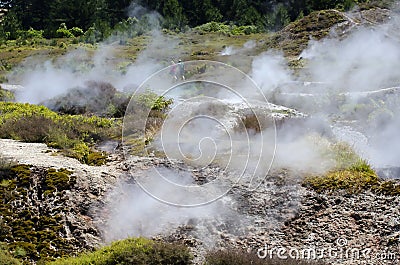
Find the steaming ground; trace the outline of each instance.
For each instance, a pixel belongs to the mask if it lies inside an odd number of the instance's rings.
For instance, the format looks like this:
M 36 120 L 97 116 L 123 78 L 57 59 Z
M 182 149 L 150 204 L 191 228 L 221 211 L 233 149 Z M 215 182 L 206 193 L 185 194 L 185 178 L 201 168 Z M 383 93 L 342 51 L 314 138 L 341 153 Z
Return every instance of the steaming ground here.
M 324 173 L 334 166 L 332 158 L 323 155 L 329 143 L 339 140 L 349 143 L 365 159 L 389 178 L 399 178 L 400 139 L 397 132 L 400 127 L 399 90 L 400 44 L 396 31 L 400 23 L 394 14 L 385 24 L 367 25 L 352 18 L 350 27 L 340 36 L 331 36 L 319 41 L 311 41 L 299 60 L 307 66 L 297 71 L 290 69 L 286 58 L 280 52 L 266 51 L 252 59 L 251 76 L 272 104 L 267 103 L 243 83 L 235 82 L 235 91 L 251 101 L 248 106 L 234 97 L 215 89 L 203 98 L 212 96 L 220 101 L 205 102 L 199 99 L 184 101 L 194 95 L 187 90 L 186 98 L 174 95 L 175 102 L 186 101 L 168 117 L 162 132 L 165 138 L 156 137 L 153 148 L 165 151 L 167 158 L 147 157 L 132 157 L 118 166 L 118 176 L 101 193 L 102 203 L 92 208 L 92 215 L 104 241 L 108 242 L 130 236 L 145 236 L 183 242 L 192 247 L 198 263 L 207 248 L 236 246 L 253 251 L 267 243 L 301 246 L 310 234 L 316 233 L 321 244 L 329 245 L 339 236 L 336 231 L 346 231 L 349 242 L 353 233 L 377 243 L 373 246 L 382 249 L 390 238 L 398 238 L 398 229 L 395 224 L 389 228 L 382 225 L 396 218 L 397 199 L 381 197 L 367 193 L 352 198 L 333 195 L 317 195 L 302 188 L 300 182 L 305 175 Z M 18 101 L 38 103 L 64 93 L 72 88 L 82 86 L 88 80 L 107 81 L 120 90 L 131 90 L 153 73 L 168 65 L 171 57 L 180 58 L 179 40 L 165 36 L 155 31 L 148 47 L 122 76 L 106 63 L 113 57 L 113 44 L 105 44 L 96 52 L 93 66 L 84 71 L 63 64 L 86 56 L 85 51 L 79 50 L 66 55 L 58 61 L 38 64 L 18 77 L 26 91 L 19 94 Z M 56 164 L 64 167 L 67 162 L 43 153 L 43 145 L 33 153 L 14 150 L 32 150 L 33 146 L 11 141 L 2 141 L 2 153 L 26 163 L 47 166 Z M 266 117 L 265 113 L 274 114 L 277 130 L 269 123 L 259 131 L 235 130 L 240 118 L 255 110 L 259 117 Z M 241 48 L 225 47 L 220 53 L 224 56 L 240 55 L 256 47 L 251 40 Z M 176 139 L 181 120 L 187 121 L 189 117 L 200 114 L 217 118 L 218 124 L 211 119 L 195 121 L 183 127 L 181 138 Z M 376 229 L 350 218 L 361 211 L 375 221 L 383 216 Z M 373 206 L 370 212 L 352 209 L 352 200 L 369 209 L 361 199 Z M 237 81 L 235 75 L 214 74 L 211 78 Z M 92 172 L 90 167 L 88 178 L 102 175 L 106 168 L 101 167 Z M 329 225 L 329 232 L 318 226 L 319 222 Z M 43 160 L 43 165 L 36 160 L 38 152 Z M 307 227 L 301 225 L 300 217 L 307 221 Z M 70 165 L 79 171 L 84 166 Z M 177 145 L 183 148 L 178 152 Z

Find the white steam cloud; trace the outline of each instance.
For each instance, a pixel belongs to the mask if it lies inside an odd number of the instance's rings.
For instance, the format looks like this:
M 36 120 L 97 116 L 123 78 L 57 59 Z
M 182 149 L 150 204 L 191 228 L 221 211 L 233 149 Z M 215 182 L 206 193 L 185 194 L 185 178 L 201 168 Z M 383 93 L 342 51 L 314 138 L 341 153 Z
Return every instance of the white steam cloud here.
M 10 74 L 9 78 L 10 82 L 21 84 L 25 88 L 17 96 L 17 101 L 37 104 L 68 92 L 70 88 L 85 87 L 85 82 L 93 80 L 110 83 L 119 90 L 127 90 L 132 91 L 144 81 L 149 76 L 169 64 L 172 56 L 177 57 L 181 56 L 176 48 L 178 41 L 159 33 L 161 16 L 156 12 L 150 11 L 136 3 L 132 3 L 128 11 L 131 16 L 146 20 L 147 25 L 151 28 L 151 35 L 150 40 L 145 50 L 141 52 L 133 63 L 129 63 L 124 72 L 116 71 L 120 63 L 127 64 L 122 60 L 116 61 L 115 56 L 119 43 L 114 40 L 114 36 L 100 44 L 92 56 L 89 55 L 90 52 L 82 48 L 69 52 L 55 60 L 48 60 L 43 63 L 37 63 L 41 59 L 30 58 L 25 61 L 15 72 Z
M 275 155 L 273 168 L 285 168 L 304 173 L 322 173 L 333 166 L 332 161 L 323 155 L 323 149 L 328 143 L 320 140 L 321 135 L 327 138 L 336 137 L 349 143 L 376 167 L 393 166 L 400 167 L 400 140 L 398 133 L 400 122 L 399 93 L 395 93 L 376 98 L 354 92 L 365 92 L 399 85 L 400 51 L 399 39 L 395 38 L 392 33 L 399 25 L 394 17 L 391 22 L 383 26 L 354 28 L 348 35 L 340 39 L 327 38 L 321 41 L 311 41 L 309 46 L 300 56 L 307 61 L 307 68 L 295 74 L 289 69 L 287 61 L 281 53 L 270 51 L 265 52 L 253 59 L 250 75 L 269 99 L 309 113 L 310 118 L 301 117 L 293 123 L 282 121 L 283 126 L 278 126 L 277 152 L 273 155 L 274 147 L 273 139 L 275 131 L 270 126 L 262 132 L 267 136 L 262 137 L 250 133 L 251 141 L 246 143 L 242 134 L 232 131 L 234 156 L 228 169 L 233 172 L 243 166 L 243 150 L 250 151 L 250 158 L 262 158 L 245 165 L 250 173 L 253 169 L 258 178 L 270 167 L 265 158 Z M 172 57 L 179 58 L 178 40 L 169 38 L 154 30 L 148 48 L 141 53 L 133 64 L 127 67 L 125 74 L 115 71 L 113 51 L 115 43 L 102 45 L 95 53 L 93 65 L 76 66 L 73 62 L 87 56 L 86 51 L 78 49 L 53 62 L 49 61 L 24 71 L 20 78 L 25 90 L 19 97 L 20 101 L 35 103 L 60 95 L 72 88 L 82 86 L 87 80 L 105 81 L 122 90 L 135 88 L 149 76 L 169 63 Z M 221 204 L 221 200 L 207 206 L 192 208 L 179 208 L 161 203 L 142 191 L 136 184 L 123 183 L 107 196 L 108 203 L 99 218 L 106 218 L 101 226 L 106 242 L 128 236 L 153 236 L 190 223 L 192 219 L 205 219 L 216 216 L 231 216 L 230 203 Z M 214 136 L 213 123 L 194 124 L 182 133 L 188 147 L 184 151 L 196 157 L 202 153 L 212 157 L 214 148 L 219 147 L 224 151 L 230 148 L 223 139 Z M 213 91 L 213 96 L 218 95 L 224 103 L 231 104 L 229 108 L 206 106 L 217 118 L 223 120 L 229 115 L 246 112 L 238 107 L 238 96 L 228 96 L 220 91 Z M 158 29 L 159 16 L 134 2 L 129 12 L 131 16 L 149 19 L 151 25 Z M 164 169 L 163 175 L 184 185 L 192 184 L 193 175 L 180 175 L 174 169 Z M 161 196 L 170 196 L 179 201 L 187 199 L 174 191 L 154 183 L 153 187 Z M 256 109 L 262 113 L 263 109 L 257 105 L 264 100 L 259 94 L 250 91 L 244 85 L 238 93 L 257 102 Z M 250 42 L 238 49 L 227 47 L 221 55 L 230 55 L 254 48 L 254 42 Z M 234 75 L 218 75 L 218 67 L 214 67 L 215 78 L 231 80 L 237 85 L 247 83 Z M 216 139 L 198 145 L 205 135 Z M 176 135 L 172 135 L 165 144 L 176 144 Z M 366 109 L 361 113 L 353 114 L 349 109 Z M 365 137 L 361 142 L 349 137 L 350 131 L 356 138 Z M 228 120 L 228 131 L 233 130 L 234 122 Z M 222 155 L 216 163 L 227 165 Z M 276 113 L 289 111 L 276 108 Z M 183 89 L 185 93 L 190 94 L 190 89 Z M 345 121 L 347 132 L 343 135 Z M 308 86 L 306 82 L 318 82 Z M 232 200 L 228 195 L 224 200 Z M 160 143 L 155 139 L 155 146 Z

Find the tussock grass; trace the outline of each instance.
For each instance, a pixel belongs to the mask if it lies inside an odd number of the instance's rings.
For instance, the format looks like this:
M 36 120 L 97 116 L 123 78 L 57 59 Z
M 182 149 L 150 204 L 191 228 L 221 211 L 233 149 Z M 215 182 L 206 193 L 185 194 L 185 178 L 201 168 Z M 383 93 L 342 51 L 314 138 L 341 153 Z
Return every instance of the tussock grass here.
M 350 193 L 359 193 L 368 190 L 376 193 L 395 196 L 400 196 L 400 183 L 393 181 L 380 179 L 369 163 L 365 160 L 360 158 L 348 144 L 344 143 L 337 143 L 332 146 L 332 149 L 336 163 L 336 167 L 330 171 L 323 175 L 317 176 L 307 176 L 303 182 L 303 186 L 307 187 L 318 192 L 331 192 L 339 190 L 344 190 Z

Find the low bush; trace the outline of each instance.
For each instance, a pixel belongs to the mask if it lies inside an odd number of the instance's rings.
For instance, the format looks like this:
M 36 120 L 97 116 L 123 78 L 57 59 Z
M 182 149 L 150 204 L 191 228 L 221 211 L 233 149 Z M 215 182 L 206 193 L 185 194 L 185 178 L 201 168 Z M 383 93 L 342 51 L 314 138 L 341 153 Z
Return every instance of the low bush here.
M 14 94 L 10 91 L 3 89 L 0 86 L 0 101 L 11 101 L 15 99 Z
M 78 27 L 74 27 L 69 30 L 75 37 L 77 37 L 82 36 L 84 33 L 82 29 Z
M 103 82 L 90 81 L 86 82 L 84 87 L 79 87 L 69 90 L 69 92 L 65 94 L 42 103 L 53 110 L 65 114 L 70 114 L 74 115 L 79 114 L 93 114 L 98 116 L 119 118 L 123 117 L 131 96 L 125 93 L 118 92 L 116 88 L 109 83 Z
M 246 26 L 227 25 L 223 23 L 217 22 L 210 22 L 196 27 L 195 30 L 199 33 L 201 34 L 213 32 L 216 33 L 220 33 L 226 35 L 246 35 L 258 33 L 259 31 L 257 27 L 252 25 Z
M 67 29 L 67 27 L 65 23 L 61 23 L 59 27 L 56 31 L 56 35 L 55 33 L 56 38 L 73 38 L 74 36 L 72 32 L 71 34 L 71 31 Z
M 48 264 L 51 265 L 91 265 L 89 264 L 102 265 L 132 264 L 139 265 L 156 265 L 167 264 L 182 265 L 191 264 L 191 256 L 188 249 L 184 246 L 166 243 L 155 242 L 144 238 L 131 238 L 115 242 L 110 245 L 93 252 L 80 254 L 79 256 L 75 257 L 60 259 Z
M 393 196 L 400 196 L 400 183 L 392 180 L 384 180 L 379 178 L 366 162 L 362 162 L 361 168 L 351 168 L 343 170 L 332 171 L 322 176 L 309 176 L 304 181 L 302 185 L 318 192 L 330 192 L 340 190 L 344 190 L 350 193 L 357 193 L 368 190 L 375 193 Z
M 60 28 L 56 30 L 56 37 L 59 38 L 71 38 L 75 36 L 67 29 Z
M 60 115 L 43 106 L 6 102 L 0 102 L 0 138 L 8 138 L 28 142 L 35 142 L 46 143 L 48 146 L 60 149 L 69 156 L 76 158 L 83 163 L 98 165 L 105 162 L 105 155 L 95 151 L 90 147 L 96 142 L 112 138 L 119 135 L 120 129 L 120 122 L 112 119 L 101 118 L 94 116 L 89 117 L 80 115 Z
M 3 265 L 20 265 L 21 263 L 21 262 L 12 256 L 8 248 L 5 243 L 0 243 L 0 264 Z

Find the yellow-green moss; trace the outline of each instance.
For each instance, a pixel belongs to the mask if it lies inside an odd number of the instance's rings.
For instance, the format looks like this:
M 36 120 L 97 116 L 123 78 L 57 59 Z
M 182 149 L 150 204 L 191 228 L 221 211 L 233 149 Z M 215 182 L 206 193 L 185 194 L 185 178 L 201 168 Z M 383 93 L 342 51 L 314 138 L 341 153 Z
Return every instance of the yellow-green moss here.
M 15 256 L 22 260 L 24 264 L 29 264 L 33 261 L 46 260 L 51 260 L 55 257 L 64 256 L 74 252 L 76 248 L 74 240 L 66 240 L 59 236 L 65 232 L 62 223 L 62 212 L 58 210 L 50 215 L 47 208 L 28 207 L 27 203 L 31 200 L 33 193 L 37 195 L 39 200 L 43 202 L 50 196 L 54 196 L 54 200 L 59 200 L 55 197 L 62 197 L 60 191 L 72 188 L 76 181 L 75 177 L 67 169 L 50 169 L 46 170 L 40 169 L 34 169 L 30 166 L 26 165 L 16 165 L 8 169 L 0 169 L 0 182 L 4 185 L 0 185 L 0 216 L 2 216 L 0 224 L 0 242 L 8 242 L 8 247 Z M 22 205 L 15 203 L 18 201 L 22 202 Z
M 318 192 L 334 191 L 339 190 L 344 190 L 350 193 L 357 193 L 368 190 L 376 193 L 395 196 L 400 196 L 400 184 L 393 181 L 387 181 L 380 179 L 368 163 L 363 160 L 359 160 L 359 161 L 345 169 L 333 170 L 322 176 L 312 176 L 305 178 L 303 185 Z
M 156 242 L 143 238 L 131 238 L 115 242 L 110 245 L 89 253 L 83 253 L 76 257 L 60 259 L 48 264 L 51 265 L 87 265 L 94 264 L 98 265 L 117 264 L 153 265 L 160 264 L 171 264 L 182 265 L 191 264 L 191 260 L 192 258 L 187 248 L 183 246 L 165 243 Z

